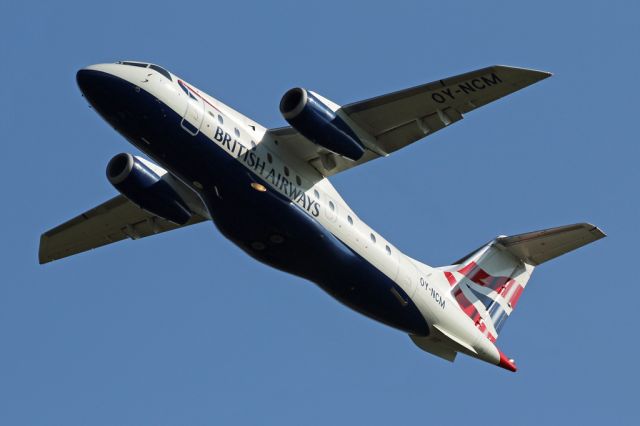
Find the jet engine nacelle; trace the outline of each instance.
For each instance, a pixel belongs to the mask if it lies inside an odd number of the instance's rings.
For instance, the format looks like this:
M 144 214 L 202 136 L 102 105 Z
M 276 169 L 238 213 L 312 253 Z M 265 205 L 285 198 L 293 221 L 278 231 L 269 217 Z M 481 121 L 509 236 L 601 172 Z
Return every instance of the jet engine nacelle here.
M 310 92 L 302 88 L 293 88 L 286 92 L 280 101 L 280 111 L 288 123 L 310 141 L 337 154 L 355 161 L 361 158 L 364 153 L 364 149 L 358 137 L 342 118 Z
M 106 172 L 109 182 L 122 194 L 139 207 L 155 215 L 180 225 L 184 224 L 191 218 L 192 213 L 186 204 L 167 180 L 138 158 L 128 153 L 122 153 L 113 157 L 108 163 Z

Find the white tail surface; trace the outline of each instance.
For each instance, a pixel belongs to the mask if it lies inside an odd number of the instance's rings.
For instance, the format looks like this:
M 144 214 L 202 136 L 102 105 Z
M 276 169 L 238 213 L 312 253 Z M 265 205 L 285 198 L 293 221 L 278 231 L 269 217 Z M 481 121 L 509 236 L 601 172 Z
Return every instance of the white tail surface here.
M 606 236 L 601 230 L 590 224 L 584 223 L 555 228 L 507 237 L 499 237 L 452 265 L 441 268 L 450 284 L 452 293 L 461 309 L 469 316 L 488 339 L 495 342 L 504 323 L 515 308 L 534 269 L 537 265 Z

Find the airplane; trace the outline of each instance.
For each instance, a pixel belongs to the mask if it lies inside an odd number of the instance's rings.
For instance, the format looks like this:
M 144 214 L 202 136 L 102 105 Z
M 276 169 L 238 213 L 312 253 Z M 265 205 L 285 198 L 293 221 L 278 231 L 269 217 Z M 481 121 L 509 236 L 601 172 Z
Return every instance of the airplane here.
M 535 266 L 606 236 L 598 227 L 585 222 L 511 236 L 500 236 L 449 265 L 433 267 L 407 256 L 358 217 L 329 182 L 331 176 L 380 157 L 385 157 L 462 119 L 465 114 L 550 76 L 547 72 L 497 65 L 342 106 L 300 86 L 284 93 L 279 110 L 290 126 L 268 129 L 158 65 L 134 60 L 90 65 L 76 72 L 77 85 L 92 108 L 128 141 L 154 161 L 128 153 L 116 154 L 108 163 L 105 175 L 120 195 L 42 234 L 38 261 L 43 264 L 128 238 L 133 240 L 211 220 L 220 232 L 254 259 L 317 284 L 332 297 L 357 312 L 406 333 L 420 349 L 452 362 L 459 352 L 514 372 L 516 363 L 495 345 L 502 327 L 516 307 Z

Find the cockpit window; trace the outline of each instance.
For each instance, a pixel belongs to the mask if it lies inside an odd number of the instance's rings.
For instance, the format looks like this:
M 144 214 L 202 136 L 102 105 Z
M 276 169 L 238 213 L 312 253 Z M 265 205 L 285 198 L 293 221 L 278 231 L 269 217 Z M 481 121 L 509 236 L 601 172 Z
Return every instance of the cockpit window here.
M 120 64 L 134 66 L 145 68 L 148 67 L 149 64 L 145 63 L 134 62 L 126 61 L 120 61 L 116 63 Z
M 149 68 L 154 70 L 156 71 L 165 77 L 170 81 L 172 81 L 172 78 L 169 72 L 163 68 L 157 65 L 152 64 L 148 66 L 150 67 Z
M 165 77 L 172 82 L 172 78 L 170 73 L 166 70 L 158 65 L 138 62 L 124 61 L 118 61 L 117 64 L 127 65 L 145 68 L 147 68 L 147 67 L 156 71 Z

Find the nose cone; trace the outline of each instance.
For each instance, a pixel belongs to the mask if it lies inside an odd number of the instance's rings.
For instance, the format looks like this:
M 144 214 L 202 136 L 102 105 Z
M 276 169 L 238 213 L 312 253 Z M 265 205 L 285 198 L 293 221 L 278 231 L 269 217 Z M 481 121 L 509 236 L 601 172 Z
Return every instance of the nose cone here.
M 100 111 L 105 107 L 108 100 L 110 91 L 113 95 L 113 90 L 123 83 L 118 84 L 119 78 L 107 72 L 100 70 L 86 68 L 78 71 L 76 77 L 77 83 L 81 91 L 85 97 L 93 107 Z
M 109 68 L 109 65 L 92 65 L 92 66 L 79 70 L 76 76 L 77 83 L 84 96 L 93 108 L 107 121 L 113 126 L 118 128 L 123 124 L 123 120 L 130 118 L 131 114 L 138 109 L 140 100 L 138 94 L 141 89 L 120 76 L 115 75 L 116 70 Z
M 141 136 L 149 139 L 157 126 L 162 120 L 164 113 L 156 97 L 139 86 L 146 75 L 141 68 L 115 64 L 98 64 L 79 70 L 76 76 L 77 83 L 84 96 L 97 113 L 119 132 L 130 140 L 138 140 Z M 138 72 L 142 70 L 142 75 Z
M 99 85 L 101 80 L 104 80 L 105 76 L 104 72 L 91 69 L 82 69 L 77 72 L 76 76 L 76 80 L 79 87 L 83 94 L 85 94 L 98 85 Z

